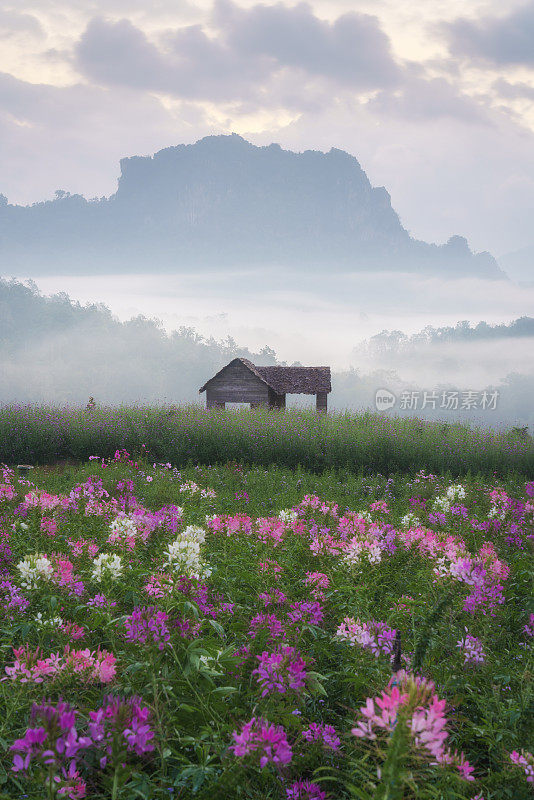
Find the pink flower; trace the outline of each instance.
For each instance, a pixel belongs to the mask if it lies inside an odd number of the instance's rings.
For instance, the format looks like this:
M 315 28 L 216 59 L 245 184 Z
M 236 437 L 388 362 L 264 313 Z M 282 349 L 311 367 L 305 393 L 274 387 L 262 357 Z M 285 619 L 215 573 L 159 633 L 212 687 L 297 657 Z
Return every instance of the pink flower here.
M 509 755 L 511 762 L 521 768 L 522 768 L 526 777 L 526 782 L 529 783 L 534 784 L 534 756 L 531 752 L 524 750 L 518 752 L 514 750 Z
M 480 664 L 485 662 L 485 655 L 481 641 L 467 632 L 467 628 L 465 628 L 466 636 L 457 642 L 457 647 L 463 649 L 464 661 L 464 665 L 469 664 Z
M 41 521 L 40 528 L 41 530 L 51 537 L 55 536 L 57 529 L 57 523 L 55 519 L 51 517 L 43 517 Z
M 234 744 L 230 748 L 236 757 L 245 757 L 250 755 L 259 760 L 259 765 L 262 769 L 270 763 L 277 767 L 281 767 L 291 762 L 292 758 L 292 750 L 287 740 L 284 729 L 280 726 L 275 726 L 265 720 L 253 717 L 248 723 L 244 724 L 240 732 L 233 731 Z
M 365 706 L 360 709 L 362 717 L 351 731 L 358 738 L 373 740 L 383 731 L 391 734 L 397 724 L 406 724 L 410 732 L 413 748 L 433 759 L 431 763 L 456 766 L 462 778 L 467 781 L 472 781 L 473 768 L 465 758 L 463 753 L 452 752 L 445 747 L 445 742 L 448 737 L 447 725 L 448 721 L 445 715 L 445 701 L 438 699 L 433 682 L 399 671 L 379 697 L 367 698 Z
M 386 623 L 373 620 L 363 623 L 350 617 L 346 617 L 336 631 L 336 636 L 354 646 L 358 644 L 364 649 L 369 649 L 376 658 L 382 654 L 391 656 L 396 635 L 396 630 L 388 627 Z

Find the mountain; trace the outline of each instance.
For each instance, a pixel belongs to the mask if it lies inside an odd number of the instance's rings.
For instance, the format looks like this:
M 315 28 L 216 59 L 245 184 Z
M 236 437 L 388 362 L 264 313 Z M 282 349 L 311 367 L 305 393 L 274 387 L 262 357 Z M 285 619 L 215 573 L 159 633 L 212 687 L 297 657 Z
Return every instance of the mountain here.
M 207 268 L 252 267 L 355 270 L 394 270 L 500 279 L 505 277 L 490 253 L 472 254 L 464 237 L 454 236 L 441 246 L 414 240 L 402 225 L 385 188 L 372 186 L 356 158 L 341 150 L 293 152 L 284 150 L 277 144 L 258 148 L 236 135 L 207 137 L 194 144 L 165 148 L 152 156 L 121 159 L 117 193 L 107 198 L 90 200 L 58 190 L 54 199 L 29 206 L 11 205 L 0 195 L 0 271 L 9 274 L 39 275 L 48 273 L 167 272 Z

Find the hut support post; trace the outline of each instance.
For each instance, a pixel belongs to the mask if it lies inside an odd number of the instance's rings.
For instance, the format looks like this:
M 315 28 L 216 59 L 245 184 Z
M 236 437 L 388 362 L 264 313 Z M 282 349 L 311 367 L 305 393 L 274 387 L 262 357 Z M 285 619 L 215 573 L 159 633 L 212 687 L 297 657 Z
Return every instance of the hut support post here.
M 317 413 L 327 413 L 327 392 L 316 392 L 316 409 Z

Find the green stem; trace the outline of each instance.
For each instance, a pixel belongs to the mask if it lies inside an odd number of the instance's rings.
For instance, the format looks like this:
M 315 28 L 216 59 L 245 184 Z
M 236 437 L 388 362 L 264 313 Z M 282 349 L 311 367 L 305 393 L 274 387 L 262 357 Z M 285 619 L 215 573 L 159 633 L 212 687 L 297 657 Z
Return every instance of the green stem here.
M 55 792 L 54 790 L 55 788 L 53 780 L 53 765 L 50 765 L 48 772 L 48 794 L 49 800 L 54 800 Z
M 119 765 L 117 765 L 115 769 L 113 784 L 112 791 L 112 800 L 116 800 L 119 788 Z

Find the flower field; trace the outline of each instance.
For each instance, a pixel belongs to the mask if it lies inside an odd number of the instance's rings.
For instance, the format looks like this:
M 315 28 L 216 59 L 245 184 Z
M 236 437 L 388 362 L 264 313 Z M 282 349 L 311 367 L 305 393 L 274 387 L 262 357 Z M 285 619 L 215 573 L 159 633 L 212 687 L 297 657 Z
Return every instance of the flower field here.
M 151 798 L 319 800 L 432 800 L 526 800 L 534 790 L 534 612 L 532 558 L 534 538 L 534 482 L 514 472 L 503 478 L 466 475 L 460 480 L 417 471 L 375 475 L 227 464 L 183 468 L 132 457 L 124 449 L 106 458 L 93 456 L 81 466 L 39 467 L 24 476 L 7 467 L 0 468 L 0 600 L 1 644 L 0 798 Z
M 440 421 L 431 422 L 412 417 L 397 417 L 371 413 L 339 412 L 318 415 L 315 411 L 291 410 L 275 413 L 263 408 L 206 409 L 200 405 L 97 407 L 18 405 L 0 405 L 0 463 L 51 464 L 64 459 L 86 460 L 95 452 L 106 458 L 112 457 L 117 448 L 124 448 L 138 455 L 144 446 L 157 461 L 170 462 L 181 467 L 193 463 L 216 464 L 232 460 L 251 465 L 290 467 L 304 467 L 315 472 L 331 469 L 385 473 L 428 470 L 438 474 L 450 473 L 459 476 L 475 473 L 505 477 L 511 472 L 534 475 L 534 442 L 526 429 L 496 430 Z

